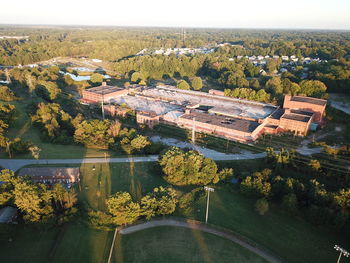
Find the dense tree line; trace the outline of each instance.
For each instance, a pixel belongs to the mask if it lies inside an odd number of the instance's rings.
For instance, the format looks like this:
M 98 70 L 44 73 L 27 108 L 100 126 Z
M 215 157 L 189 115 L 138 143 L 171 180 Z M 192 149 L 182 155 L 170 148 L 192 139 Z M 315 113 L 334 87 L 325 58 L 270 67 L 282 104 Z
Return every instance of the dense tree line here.
M 89 211 L 90 222 L 93 226 L 100 227 L 111 225 L 125 225 L 133 223 L 140 218 L 144 218 L 148 220 L 156 216 L 167 215 L 171 214 L 175 211 L 178 201 L 178 197 L 177 193 L 173 188 L 160 186 L 153 189 L 152 192 L 142 197 L 139 202 L 135 202 L 132 197 L 128 192 L 117 192 L 109 197 L 106 201 L 107 209 L 107 213 L 100 211 Z
M 295 153 L 283 149 L 279 152 L 275 152 L 272 148 L 267 148 L 267 160 L 271 168 L 265 169 L 247 176 L 243 179 L 240 185 L 240 192 L 260 199 L 255 206 L 259 213 L 266 213 L 266 202 L 273 200 L 279 202 L 289 212 L 294 213 L 304 213 L 306 217 L 314 224 L 326 224 L 337 228 L 341 228 L 349 221 L 350 211 L 350 183 L 347 176 L 337 174 L 333 174 L 322 167 L 322 163 L 315 159 L 310 161 L 308 165 L 300 166 L 295 161 Z M 303 175 L 303 177 L 293 176 L 292 170 Z

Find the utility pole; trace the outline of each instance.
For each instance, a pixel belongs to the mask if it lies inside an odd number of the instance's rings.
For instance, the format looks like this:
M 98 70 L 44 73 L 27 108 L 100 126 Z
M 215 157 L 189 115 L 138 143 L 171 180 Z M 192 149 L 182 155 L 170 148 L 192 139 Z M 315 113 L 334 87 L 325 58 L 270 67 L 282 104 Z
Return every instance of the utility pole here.
M 11 83 L 11 80 L 9 72 L 7 68 L 5 68 L 6 81 L 7 83 Z
M 102 107 L 102 115 L 103 121 L 105 119 L 104 106 L 104 86 L 102 86 L 102 105 L 101 103 Z
M 195 144 L 195 117 L 193 117 L 192 128 L 192 143 Z
M 115 229 L 113 240 L 112 243 L 110 250 L 108 261 L 108 263 L 112 262 L 111 261 L 112 256 L 113 252 L 114 245 L 116 237 L 118 230 L 118 228 Z
M 337 245 L 335 245 L 334 248 L 336 251 L 340 251 L 340 253 L 338 258 L 337 263 L 340 263 L 340 260 L 342 255 L 346 257 L 349 257 L 350 253 L 346 250 L 342 248 Z
M 206 215 L 206 219 L 205 221 L 207 225 L 208 218 L 209 206 L 210 196 L 210 192 L 214 192 L 214 188 L 209 187 L 205 186 L 204 189 L 206 192 L 207 190 L 207 200 Z

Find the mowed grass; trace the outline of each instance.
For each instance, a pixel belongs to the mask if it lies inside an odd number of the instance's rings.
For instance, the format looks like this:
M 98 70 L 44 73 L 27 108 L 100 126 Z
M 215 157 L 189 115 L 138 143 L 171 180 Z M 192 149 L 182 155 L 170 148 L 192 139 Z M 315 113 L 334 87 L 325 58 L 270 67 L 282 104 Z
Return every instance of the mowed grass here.
M 36 98 L 28 99 L 30 98 L 19 101 L 13 101 L 8 103 L 15 105 L 18 113 L 15 121 L 10 127 L 7 134 L 8 137 L 13 138 L 19 137 L 25 141 L 29 141 L 38 146 L 41 150 L 40 155 L 40 159 L 54 158 L 59 159 L 77 158 L 98 157 L 105 157 L 105 155 L 111 157 L 117 156 L 121 156 L 121 153 L 106 150 L 98 149 L 88 149 L 81 145 L 67 145 L 53 144 L 49 142 L 43 141 L 40 129 L 32 124 L 30 117 L 27 113 L 27 107 L 33 102 L 38 103 L 42 100 Z M 33 157 L 29 153 L 25 154 L 15 155 L 14 158 L 32 159 Z M 8 154 L 4 150 L 0 150 L 0 158 L 8 158 Z M 5 104 L 4 102 L 0 102 L 1 104 Z
M 338 244 L 350 248 L 350 240 L 342 233 L 322 227 L 315 227 L 311 224 L 285 213 L 277 205 L 271 205 L 269 212 L 261 217 L 254 209 L 255 200 L 244 197 L 231 186 L 215 186 L 215 191 L 210 197 L 209 223 L 229 229 L 255 242 L 261 247 L 267 249 L 288 262 L 312 263 L 317 262 L 333 262 L 337 255 L 333 248 L 334 244 Z M 73 262 L 70 255 L 74 255 L 74 262 L 105 262 L 111 243 L 113 232 L 90 229 L 86 226 L 75 223 L 71 223 L 58 231 L 54 229 L 41 232 L 32 231 L 30 227 L 24 228 L 15 226 L 13 231 L 8 232 L 4 239 L 0 238 L 0 252 L 6 255 L 6 259 L 27 259 L 18 262 Z M 205 243 L 207 247 L 215 246 L 213 251 L 207 253 L 212 262 L 226 262 L 225 248 L 232 242 L 215 241 L 205 234 L 186 234 L 178 230 L 171 230 L 164 228 L 157 228 L 147 231 L 118 237 L 119 247 L 117 245 L 114 257 L 122 254 L 122 258 L 115 258 L 115 262 L 171 262 L 172 258 L 180 260 L 172 262 L 181 262 L 180 253 L 189 254 L 188 249 L 193 252 L 186 262 L 205 262 L 202 258 L 207 258 L 201 248 Z M 129 191 L 136 201 L 155 187 L 168 184 L 162 179 L 159 171 L 156 167 L 156 163 L 116 163 L 114 164 L 82 164 L 81 169 L 81 181 L 77 188 L 81 207 L 104 210 L 106 197 L 118 191 Z M 186 217 L 202 221 L 205 217 L 206 198 L 195 203 L 192 213 Z M 230 166 L 234 168 L 242 165 L 242 161 L 232 162 Z M 139 256 L 146 261 L 137 261 L 133 253 Z M 242 251 L 241 261 L 246 260 L 247 255 Z M 185 216 L 179 209 L 175 216 Z M 12 243 L 7 241 L 9 236 L 14 237 Z M 216 249 L 215 242 L 221 242 Z M 218 253 L 214 251 L 221 251 L 222 259 Z M 185 192 L 189 189 L 179 188 Z M 40 255 L 36 254 L 40 247 Z M 240 262 L 232 258 L 232 262 Z M 231 250 L 235 250 L 234 243 Z M 11 245 L 13 249 L 6 249 Z M 154 254 L 153 261 L 149 261 Z M 8 260 L 6 262 L 17 262 Z M 161 259 L 170 261 L 160 261 Z
M 177 227 L 163 227 L 165 226 L 145 230 L 127 235 L 118 235 L 116 241 L 113 253 L 112 263 L 136 262 L 151 263 L 169 263 L 190 262 L 194 263 L 213 262 L 218 262 L 223 263 L 227 262 L 244 263 L 260 263 L 267 262 L 263 258 L 236 244 L 226 239 L 210 234 L 195 230 Z
M 225 187 L 213 187 L 217 190 L 210 195 L 209 223 L 215 225 L 230 229 L 244 237 L 248 238 L 264 248 L 279 256 L 287 262 L 310 263 L 317 262 L 332 262 L 337 255 L 333 248 L 335 244 L 342 244 L 346 247 L 350 247 L 350 239 L 338 231 L 321 227 L 317 227 L 303 220 L 285 213 L 280 207 L 272 204 L 268 213 L 261 217 L 254 209 L 255 200 L 244 197 L 237 191 L 230 190 Z M 202 200 L 196 203 L 193 214 L 189 217 L 191 218 L 203 221 L 205 217 L 205 209 L 206 201 Z

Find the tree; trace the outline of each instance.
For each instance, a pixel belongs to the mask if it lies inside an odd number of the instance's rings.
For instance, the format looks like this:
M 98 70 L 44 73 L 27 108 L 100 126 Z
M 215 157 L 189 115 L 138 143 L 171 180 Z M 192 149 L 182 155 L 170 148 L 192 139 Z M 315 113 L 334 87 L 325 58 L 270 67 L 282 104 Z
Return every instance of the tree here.
M 266 198 L 260 198 L 262 199 L 258 199 L 255 204 L 255 209 L 260 215 L 264 215 L 267 211 L 268 213 L 269 208 L 269 204 Z
M 202 79 L 199 77 L 194 77 L 192 80 L 191 85 L 194 90 L 201 90 L 203 86 Z
M 113 131 L 111 131 L 111 124 L 109 120 L 105 120 L 101 121 L 102 120 L 93 119 L 95 120 L 83 120 L 81 123 L 77 124 L 76 129 L 74 133 L 74 140 L 79 143 L 83 144 L 87 147 L 92 147 L 107 148 L 110 144 L 114 143 L 113 135 Z
M 132 148 L 138 151 L 142 150 L 143 149 L 149 145 L 151 144 L 151 143 L 146 136 L 139 135 L 132 139 L 130 143 Z
M 99 73 L 95 73 L 91 75 L 90 80 L 92 83 L 102 83 L 103 79 L 103 75 L 102 75 Z
M 319 161 L 317 160 L 310 160 L 309 164 L 308 164 L 311 169 L 315 171 L 319 171 L 321 169 L 321 165 Z
M 16 99 L 16 98 L 13 92 L 6 86 L 0 86 L 0 100 L 5 101 L 12 101 Z
M 216 163 L 211 159 L 205 157 L 197 152 L 193 151 L 189 151 L 185 152 L 177 147 L 172 147 L 159 157 L 159 163 L 162 168 L 164 175 L 165 180 L 174 185 L 206 185 L 210 183 L 216 183 L 225 178 L 231 176 L 233 172 L 232 169 L 224 169 L 219 173 Z
M 182 80 L 178 81 L 178 82 L 176 86 L 178 89 L 186 90 L 190 90 L 190 86 L 185 80 Z
M 294 213 L 298 208 L 298 203 L 297 196 L 293 193 L 291 193 L 284 196 L 282 202 L 282 206 L 288 211 L 292 213 Z
M 270 79 L 266 82 L 266 89 L 270 92 L 275 95 L 281 94 L 283 93 L 283 89 L 282 82 L 280 78 L 281 77 L 274 77 Z
M 327 86 L 322 82 L 318 80 L 304 80 L 299 83 L 301 88 L 300 93 L 306 96 L 309 96 L 321 98 L 324 96 L 327 89 Z
M 126 192 L 117 192 L 108 199 L 106 203 L 107 203 L 107 208 L 109 213 L 113 215 L 113 220 L 115 224 L 120 225 L 125 225 L 130 224 L 136 221 L 140 215 L 141 210 L 140 209 L 140 205 L 137 203 L 133 202 L 130 194 Z
M 148 220 L 153 217 L 157 215 L 164 215 L 171 214 L 175 211 L 176 205 L 178 201 L 176 191 L 170 187 L 166 188 L 159 186 L 161 187 L 154 188 L 152 193 L 145 196 L 141 199 L 141 214 L 147 218 Z
M 268 181 L 270 176 L 272 172 L 273 171 L 269 169 L 265 169 L 261 172 L 256 172 L 251 176 L 247 176 L 241 183 L 240 187 L 240 191 L 245 194 L 258 197 L 266 197 L 270 196 L 271 192 L 271 183 Z
M 40 153 L 41 149 L 37 146 L 33 145 L 29 147 L 29 151 L 30 151 L 34 159 L 38 160 L 40 156 Z
M 139 72 L 134 72 L 131 76 L 130 80 L 132 80 L 130 81 L 134 83 L 138 83 L 143 80 L 144 80 L 144 79 L 143 75 Z
M 61 89 L 59 89 L 56 83 L 51 81 L 40 81 L 38 84 L 38 92 L 43 98 L 47 100 L 51 100 L 51 101 L 57 98 L 58 95 L 61 91 Z

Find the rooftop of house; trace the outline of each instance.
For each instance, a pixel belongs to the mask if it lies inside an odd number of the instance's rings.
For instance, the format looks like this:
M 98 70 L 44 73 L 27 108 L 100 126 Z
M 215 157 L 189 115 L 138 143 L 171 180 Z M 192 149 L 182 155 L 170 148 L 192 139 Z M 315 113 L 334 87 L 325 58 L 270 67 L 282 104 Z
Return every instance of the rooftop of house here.
M 308 122 L 311 118 L 311 116 L 301 114 L 291 113 L 287 113 L 285 114 L 280 118 L 282 119 L 295 120 L 293 121 Z
M 191 113 L 180 116 L 180 118 L 192 120 L 193 120 L 194 117 L 196 122 L 205 123 L 230 129 L 231 129 L 243 132 L 247 132 L 251 133 L 252 132 L 260 125 L 258 122 L 254 121 L 245 120 L 232 117 L 228 117 L 224 116 L 193 111 Z
M 301 102 L 308 103 L 316 105 L 321 105 L 323 106 L 327 104 L 327 100 L 315 98 L 310 97 L 298 96 L 293 96 L 291 99 L 291 101 Z

